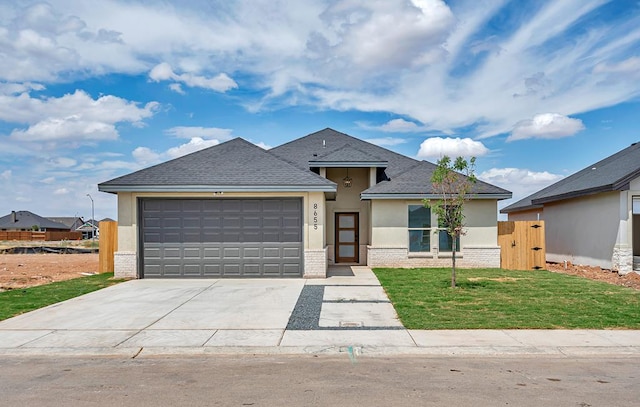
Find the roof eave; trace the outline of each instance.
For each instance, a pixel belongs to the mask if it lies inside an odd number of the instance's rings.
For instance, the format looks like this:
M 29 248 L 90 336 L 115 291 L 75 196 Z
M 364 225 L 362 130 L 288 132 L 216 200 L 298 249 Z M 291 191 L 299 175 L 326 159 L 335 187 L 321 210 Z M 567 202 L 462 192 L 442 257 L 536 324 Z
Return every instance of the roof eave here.
M 102 192 L 114 193 L 123 192 L 161 192 L 165 193 L 178 192 L 307 192 L 311 191 L 326 192 L 337 192 L 337 185 L 332 185 L 232 185 L 99 185 L 98 190 Z
M 513 207 L 515 208 L 506 207 L 500 210 L 500 213 L 506 214 L 511 213 L 530 210 L 543 208 L 543 205 L 525 205 L 527 206 Z
M 323 161 L 318 161 L 310 160 L 308 163 L 310 168 L 311 167 L 340 168 L 344 168 L 348 167 L 365 168 L 375 167 L 386 168 L 388 165 L 388 161 Z
M 572 191 L 567 193 L 532 199 L 532 204 L 537 205 L 548 203 L 555 202 L 567 199 L 578 198 L 584 196 L 591 195 L 603 192 L 610 192 L 618 190 L 611 184 L 606 185 L 577 191 Z
M 437 194 L 404 193 L 361 193 L 361 200 L 382 199 L 388 200 L 399 199 L 435 199 L 433 200 L 441 199 L 441 195 Z M 510 199 L 513 195 L 510 193 L 498 193 L 494 194 L 469 194 L 469 199 L 476 200 L 480 199 L 483 200 L 497 200 Z

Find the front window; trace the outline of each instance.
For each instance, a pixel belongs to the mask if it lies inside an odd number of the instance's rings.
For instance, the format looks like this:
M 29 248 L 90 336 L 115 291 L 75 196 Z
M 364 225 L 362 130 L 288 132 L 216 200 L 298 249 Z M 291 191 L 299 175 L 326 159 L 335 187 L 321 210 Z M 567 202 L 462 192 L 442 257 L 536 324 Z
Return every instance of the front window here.
M 439 220 L 438 224 L 439 228 L 438 233 L 438 246 L 440 252 L 453 252 L 453 244 L 452 246 L 453 239 L 449 234 L 446 229 L 446 225 Z M 456 239 L 456 251 L 460 251 L 460 239 L 458 236 Z
M 409 238 L 409 252 L 428 252 L 432 249 L 430 248 L 431 222 L 431 210 L 421 205 L 409 205 L 408 212 Z
M 422 205 L 408 205 L 408 212 L 409 252 L 419 253 L 420 252 L 431 252 L 431 234 L 437 235 L 437 243 L 438 251 L 443 252 L 452 252 L 452 244 L 453 240 L 440 221 L 437 228 L 432 228 L 431 209 Z M 460 251 L 460 239 L 456 237 L 456 251 Z

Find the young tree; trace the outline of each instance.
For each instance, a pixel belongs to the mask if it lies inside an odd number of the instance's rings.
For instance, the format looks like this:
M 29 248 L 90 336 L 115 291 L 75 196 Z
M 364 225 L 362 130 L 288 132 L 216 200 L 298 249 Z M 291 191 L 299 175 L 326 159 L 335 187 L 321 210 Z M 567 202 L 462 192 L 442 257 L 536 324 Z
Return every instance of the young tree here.
M 473 186 L 477 180 L 475 176 L 475 157 L 471 157 L 468 161 L 461 156 L 452 161 L 447 155 L 437 161 L 437 167 L 432 174 L 431 181 L 435 192 L 440 198 L 436 200 L 424 200 L 424 205 L 431 208 L 438 217 L 439 227 L 445 230 L 452 240 L 452 274 L 451 287 L 456 288 L 456 243 L 464 232 L 464 204 L 469 198 Z M 437 229 L 435 233 L 440 233 Z

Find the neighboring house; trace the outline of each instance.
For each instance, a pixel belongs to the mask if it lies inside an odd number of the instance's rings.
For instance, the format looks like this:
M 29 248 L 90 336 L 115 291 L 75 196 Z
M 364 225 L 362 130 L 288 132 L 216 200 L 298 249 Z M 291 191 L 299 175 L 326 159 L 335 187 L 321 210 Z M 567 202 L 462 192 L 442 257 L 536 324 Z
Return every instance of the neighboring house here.
M 545 231 L 547 260 L 554 262 L 570 261 L 576 264 L 592 265 L 615 270 L 624 275 L 634 269 L 634 255 L 638 261 L 640 254 L 640 143 L 634 143 L 629 147 L 517 202 L 502 209 L 501 213 L 508 213 L 508 220 L 545 220 Z M 636 260 L 635 269 L 640 269 Z
M 325 277 L 328 266 L 333 264 L 381 266 L 445 266 L 451 264 L 451 241 L 446 234 L 438 233 L 438 222 L 433 213 L 423 206 L 422 198 L 435 198 L 430 180 L 435 164 L 415 160 L 331 129 L 325 129 L 267 151 L 239 138 L 99 184 L 99 191 L 118 194 L 118 250 L 115 255 L 115 271 L 118 276 L 145 277 Z M 500 267 L 500 249 L 497 243 L 497 201 L 510 198 L 512 193 L 479 180 L 475 187 L 473 199 L 466 204 L 466 235 L 461 237 L 460 265 L 464 267 Z
M 68 229 L 70 231 L 75 231 L 84 224 L 84 220 L 80 217 L 74 216 L 76 217 L 46 217 L 51 221 L 64 224 Z
M 83 233 L 83 238 L 88 239 L 99 236 L 99 221 L 93 220 L 95 219 L 90 219 L 77 228 L 76 230 Z
M 0 218 L 0 230 L 5 231 L 33 231 L 34 228 L 40 231 L 55 231 L 68 232 L 69 228 L 64 224 L 45 218 L 28 211 L 12 211 L 11 213 Z

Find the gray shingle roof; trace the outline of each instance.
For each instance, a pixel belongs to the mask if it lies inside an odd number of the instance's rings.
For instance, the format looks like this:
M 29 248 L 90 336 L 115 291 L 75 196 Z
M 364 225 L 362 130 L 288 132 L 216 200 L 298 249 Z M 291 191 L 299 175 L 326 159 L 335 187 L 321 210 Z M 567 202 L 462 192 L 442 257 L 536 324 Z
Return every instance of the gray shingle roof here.
M 388 161 L 352 146 L 349 144 L 346 145 L 322 155 L 315 157 L 309 161 L 309 166 L 316 166 L 320 167 L 344 165 L 347 166 L 357 166 L 359 165 L 371 167 L 385 167 L 388 165 Z
M 267 151 L 239 138 L 99 184 L 99 190 L 104 192 L 145 191 L 159 192 L 238 191 L 305 191 L 310 190 L 335 192 L 337 187 L 335 183 L 311 171 L 310 167 L 344 166 L 351 167 L 359 165 L 384 168 L 384 174 L 379 171 L 379 179 L 387 179 L 363 192 L 362 199 L 368 199 L 365 194 L 373 195 L 431 194 L 431 174 L 436 165 L 426 162 L 421 162 L 331 129 L 325 129 Z M 489 195 L 501 199 L 511 192 L 479 181 L 475 193 Z
M 501 213 L 513 212 L 541 207 L 542 204 L 602 192 L 628 189 L 630 181 L 640 176 L 640 143 L 635 143 L 626 148 L 555 183 L 502 209 Z
M 327 128 L 269 150 L 274 154 L 283 159 L 291 163 L 301 169 L 309 170 L 309 162 L 318 157 L 326 156 L 330 153 L 336 152 L 347 145 L 354 149 L 373 157 L 377 157 L 382 160 L 387 161 L 386 175 L 391 178 L 401 173 L 405 170 L 415 165 L 418 161 L 375 145 L 329 128 Z
M 71 230 L 76 229 L 74 228 L 83 224 L 82 218 L 78 217 L 45 217 L 48 219 L 54 222 L 61 223 L 68 227 Z
M 64 224 L 50 220 L 28 211 L 15 211 L 15 217 L 16 221 L 14 222 L 12 218 L 12 214 L 9 214 L 0 218 L 0 229 L 30 229 L 34 226 L 37 226 L 41 229 L 56 229 L 69 230 L 69 228 Z
M 100 191 L 108 192 L 131 191 L 205 191 L 266 190 L 282 191 L 303 190 L 336 191 L 336 184 L 312 172 L 302 170 L 271 153 L 239 137 L 224 143 L 102 183 L 98 186 Z
M 362 192 L 363 197 L 372 198 L 383 195 L 436 195 L 430 180 L 437 165 L 426 161 L 421 161 L 411 168 L 402 174 L 388 181 L 383 181 Z M 479 180 L 477 180 L 472 189 L 472 194 L 483 196 L 490 196 L 500 199 L 505 199 L 511 197 L 511 192 Z

